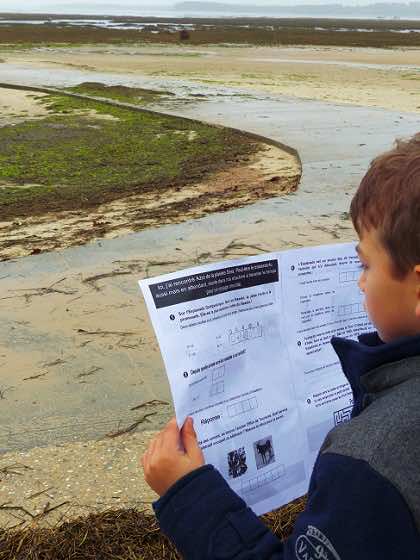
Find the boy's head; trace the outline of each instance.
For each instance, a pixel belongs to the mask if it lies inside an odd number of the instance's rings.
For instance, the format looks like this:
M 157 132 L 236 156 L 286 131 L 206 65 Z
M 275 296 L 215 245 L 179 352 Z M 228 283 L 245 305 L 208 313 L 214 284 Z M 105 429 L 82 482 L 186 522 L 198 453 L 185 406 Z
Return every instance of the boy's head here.
M 407 141 L 399 141 L 394 149 L 378 157 L 372 162 L 351 203 L 350 214 L 360 240 L 358 251 L 363 267 L 359 285 L 365 296 L 365 303 L 369 316 L 377 328 L 380 336 L 386 343 L 402 336 L 420 334 L 420 133 Z

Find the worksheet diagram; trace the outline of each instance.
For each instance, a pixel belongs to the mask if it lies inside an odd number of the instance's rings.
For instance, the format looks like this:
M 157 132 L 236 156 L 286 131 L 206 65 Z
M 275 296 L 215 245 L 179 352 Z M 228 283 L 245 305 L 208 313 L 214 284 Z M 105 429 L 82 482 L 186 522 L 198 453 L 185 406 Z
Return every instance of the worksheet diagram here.
M 357 283 L 361 273 L 361 271 L 360 266 L 359 268 L 355 268 L 348 270 L 340 271 L 339 274 L 339 283 L 342 284 L 353 283 Z
M 226 350 L 226 343 L 224 339 L 224 336 L 220 334 L 217 334 L 215 338 L 215 351 L 217 352 L 221 352 Z
M 224 410 L 229 406 L 233 405 L 242 397 L 243 399 L 250 398 L 249 393 L 245 394 L 239 390 L 237 385 L 240 378 L 244 384 L 251 383 L 254 385 L 253 376 L 253 369 L 248 367 L 247 348 L 236 348 L 234 352 L 230 351 L 222 356 L 215 356 L 209 353 L 202 352 L 203 360 L 184 372 L 184 376 L 187 381 L 189 390 L 187 399 L 194 403 L 194 410 L 199 403 L 203 404 L 207 403 L 207 407 L 212 407 L 218 405 L 224 405 Z M 250 410 L 250 407 L 244 407 L 244 410 Z M 177 389 L 182 388 L 178 382 Z
M 224 333 L 222 334 L 216 334 L 212 340 L 208 341 L 203 346 L 203 341 L 200 346 L 197 343 L 191 342 L 185 346 L 185 356 L 190 360 L 195 360 L 199 359 L 199 356 L 209 351 L 209 350 L 216 353 L 219 353 L 227 350 L 227 349 L 232 343 L 228 337 L 226 342 L 226 337 Z
M 221 334 L 216 334 L 213 339 L 209 341 L 207 340 L 205 345 L 201 344 L 199 347 L 197 343 L 191 342 L 185 346 L 185 355 L 188 360 L 197 360 L 202 355 L 209 351 L 209 350 L 213 352 L 218 353 L 226 351 L 233 343 L 234 345 L 233 338 L 231 336 L 233 332 L 230 328 L 226 337 L 225 333 Z M 254 336 L 250 336 L 247 332 L 243 340 L 251 338 L 257 338 Z
M 358 281 L 360 274 L 360 268 L 352 268 L 352 269 L 332 271 L 328 286 L 326 283 L 326 277 L 316 279 L 323 285 L 322 289 L 317 288 L 313 289 L 313 284 L 308 284 L 308 288 L 302 293 L 298 295 L 296 310 L 298 311 L 299 322 L 303 326 L 321 325 L 328 322 L 346 320 L 356 316 L 365 315 L 363 300 L 363 295 L 358 286 Z
M 254 323 L 249 323 L 246 325 L 242 325 L 233 329 L 229 329 L 228 335 L 229 341 L 231 345 L 235 345 L 240 343 L 244 343 L 252 340 L 262 338 L 264 334 L 263 326 L 257 321 Z
M 238 416 L 242 414 L 247 414 L 252 411 L 258 409 L 258 401 L 256 397 L 252 397 L 248 398 L 242 399 L 234 403 L 227 406 L 227 412 L 229 417 L 232 418 Z
M 210 372 L 211 385 L 210 390 L 210 395 L 211 397 L 225 393 L 225 365 L 220 366 L 214 369 Z
M 356 282 L 347 282 L 339 285 L 337 288 L 333 298 L 333 308 L 335 312 L 333 317 L 337 321 L 345 321 L 351 319 L 366 318 L 367 316 L 364 306 L 364 296 Z
M 191 344 L 187 344 L 185 350 L 186 357 L 190 359 L 194 359 L 196 358 L 198 354 L 198 350 L 194 343 L 189 343 Z
M 361 314 L 365 314 L 364 306 L 362 301 L 354 301 L 354 302 L 338 304 L 337 307 L 337 317 L 345 318 L 351 316 L 359 315 Z
M 284 464 L 279 464 L 274 468 L 267 471 L 262 472 L 255 476 L 246 480 L 244 480 L 241 486 L 242 493 L 245 494 L 257 491 L 266 486 L 275 482 L 283 477 L 286 473 Z

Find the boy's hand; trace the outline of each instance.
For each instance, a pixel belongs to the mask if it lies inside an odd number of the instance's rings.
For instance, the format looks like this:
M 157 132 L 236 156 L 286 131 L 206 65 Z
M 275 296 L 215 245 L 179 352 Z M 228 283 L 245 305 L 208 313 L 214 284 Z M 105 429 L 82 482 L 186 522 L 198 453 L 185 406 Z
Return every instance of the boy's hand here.
M 188 417 L 180 432 L 174 417 L 159 434 L 152 439 L 147 450 L 142 458 L 142 462 L 146 483 L 161 497 L 176 481 L 204 464 L 204 456 L 198 444 L 197 437 L 193 425 L 192 417 Z

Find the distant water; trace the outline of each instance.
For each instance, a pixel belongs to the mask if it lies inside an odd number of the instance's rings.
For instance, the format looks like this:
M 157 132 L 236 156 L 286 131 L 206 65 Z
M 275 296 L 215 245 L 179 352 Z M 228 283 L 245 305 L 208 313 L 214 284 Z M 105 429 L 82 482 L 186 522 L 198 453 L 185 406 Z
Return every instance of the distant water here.
M 33 4 L 25 10 L 24 8 L 17 9 L 7 2 L 0 2 L 0 12 L 7 13 L 50 13 L 68 15 L 74 14 L 81 15 L 94 15 L 127 16 L 170 18 L 193 17 L 198 18 L 232 18 L 243 17 L 292 18 L 355 19 L 386 19 L 379 14 L 377 18 L 375 16 L 357 15 L 357 7 L 352 15 L 346 16 L 337 12 L 332 11 L 325 15 L 298 12 L 294 13 L 286 12 L 283 17 L 280 13 L 269 13 L 263 14 L 254 10 L 252 6 L 246 7 L 242 12 L 216 11 L 210 11 L 184 10 L 166 7 L 141 6 L 134 8 L 132 4 L 121 2 L 117 4 L 102 3 L 102 7 L 98 8 L 98 3 L 83 2 L 83 4 L 62 2 L 43 3 L 42 8 L 33 8 Z M 407 20 L 418 20 L 418 17 L 403 16 Z M 397 17 L 386 16 L 387 19 L 401 19 Z
M 117 21 L 110 19 L 105 16 L 92 19 L 69 19 L 64 16 L 59 18 L 39 19 L 18 19 L 19 24 L 35 25 L 46 24 L 73 26 L 90 26 L 102 28 L 124 30 L 131 30 L 135 29 L 139 30 L 146 29 L 151 30 L 152 33 L 158 33 L 158 27 L 163 27 L 169 31 L 175 32 L 184 29 L 191 30 L 195 29 L 195 23 L 182 23 L 175 21 L 163 23 L 155 20 L 148 22 L 133 22 L 128 19 L 124 22 L 124 17 L 119 16 Z M 417 29 L 392 29 L 392 23 L 391 21 L 389 31 L 396 33 L 420 33 L 420 27 Z M 0 26 L 5 25 L 15 24 L 17 20 L 8 19 L 6 15 L 0 18 Z M 366 27 L 360 27 L 355 30 L 359 32 L 376 32 L 379 30 Z M 339 26 L 335 30 L 340 32 L 355 31 L 344 26 Z M 259 28 L 272 30 L 275 28 L 271 25 L 259 24 Z M 315 30 L 328 31 L 322 27 L 315 27 Z M 246 28 L 250 27 L 250 25 L 241 25 L 240 27 Z M 155 17 L 165 18 L 165 16 L 160 15 Z M 146 17 L 154 17 L 152 16 L 143 16 Z M 152 30 L 156 27 L 156 31 Z
M 29 18 L 27 12 L 24 18 L 16 20 L 9 17 L 3 11 L 3 16 L 0 16 L 0 26 L 17 23 L 31 25 L 48 24 L 72 26 L 90 26 L 102 28 L 125 30 L 141 29 L 149 29 L 153 33 L 159 33 L 159 27 L 164 27 L 167 31 L 175 32 L 185 29 L 194 30 L 195 23 L 180 23 L 177 19 L 183 17 L 212 18 L 257 17 L 261 18 L 261 14 L 253 13 L 251 6 L 249 12 L 238 13 L 220 12 L 204 12 L 182 11 L 173 9 L 145 8 L 125 8 L 123 3 L 117 8 L 105 3 L 102 13 L 98 13 L 97 5 L 84 4 L 82 8 L 75 3 L 72 9 L 58 8 L 56 4 L 48 10 L 45 4 L 42 11 L 33 9 L 30 13 L 34 15 L 39 14 L 54 13 L 55 17 L 43 18 Z M 415 26 L 410 29 L 393 29 L 392 21 L 398 21 L 396 17 L 388 21 L 388 30 L 397 33 L 420 33 L 420 26 Z M 367 24 L 364 28 L 362 21 L 368 18 L 359 18 L 360 22 L 359 32 L 376 32 L 380 29 L 372 29 Z M 344 22 L 335 29 L 342 32 L 353 31 L 355 29 L 348 29 Z M 135 22 L 130 17 L 150 18 L 150 22 Z M 267 29 L 275 30 L 268 20 L 267 24 L 259 23 L 259 27 Z M 287 13 L 287 18 L 300 17 L 316 17 L 309 14 L 305 16 L 301 14 L 294 16 Z M 341 16 L 335 16 L 331 13 L 328 18 L 346 20 Z M 171 19 L 174 21 L 164 23 L 154 18 Z M 316 27 L 315 30 L 327 30 L 322 27 Z M 245 23 L 240 27 L 251 27 Z M 74 13 L 73 18 L 65 17 Z M 81 18 L 74 18 L 74 14 L 79 16 Z M 2 11 L 0 2 L 0 12 Z

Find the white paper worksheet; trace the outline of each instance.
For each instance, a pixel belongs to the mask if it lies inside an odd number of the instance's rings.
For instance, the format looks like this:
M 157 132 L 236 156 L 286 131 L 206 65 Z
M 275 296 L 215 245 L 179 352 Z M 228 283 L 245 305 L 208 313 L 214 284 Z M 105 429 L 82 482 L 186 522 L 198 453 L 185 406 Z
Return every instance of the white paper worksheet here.
M 278 252 L 197 267 L 139 281 L 162 353 L 172 393 L 178 424 L 182 425 L 187 416 L 191 416 L 207 461 L 217 468 L 232 487 L 258 515 L 272 510 L 307 492 L 309 479 L 316 456 L 326 434 L 333 426 L 350 418 L 352 394 L 330 342 L 332 335 L 355 339 L 358 334 L 373 330 L 364 310 L 362 295 L 357 285 L 361 267 L 353 244 L 341 244 Z

